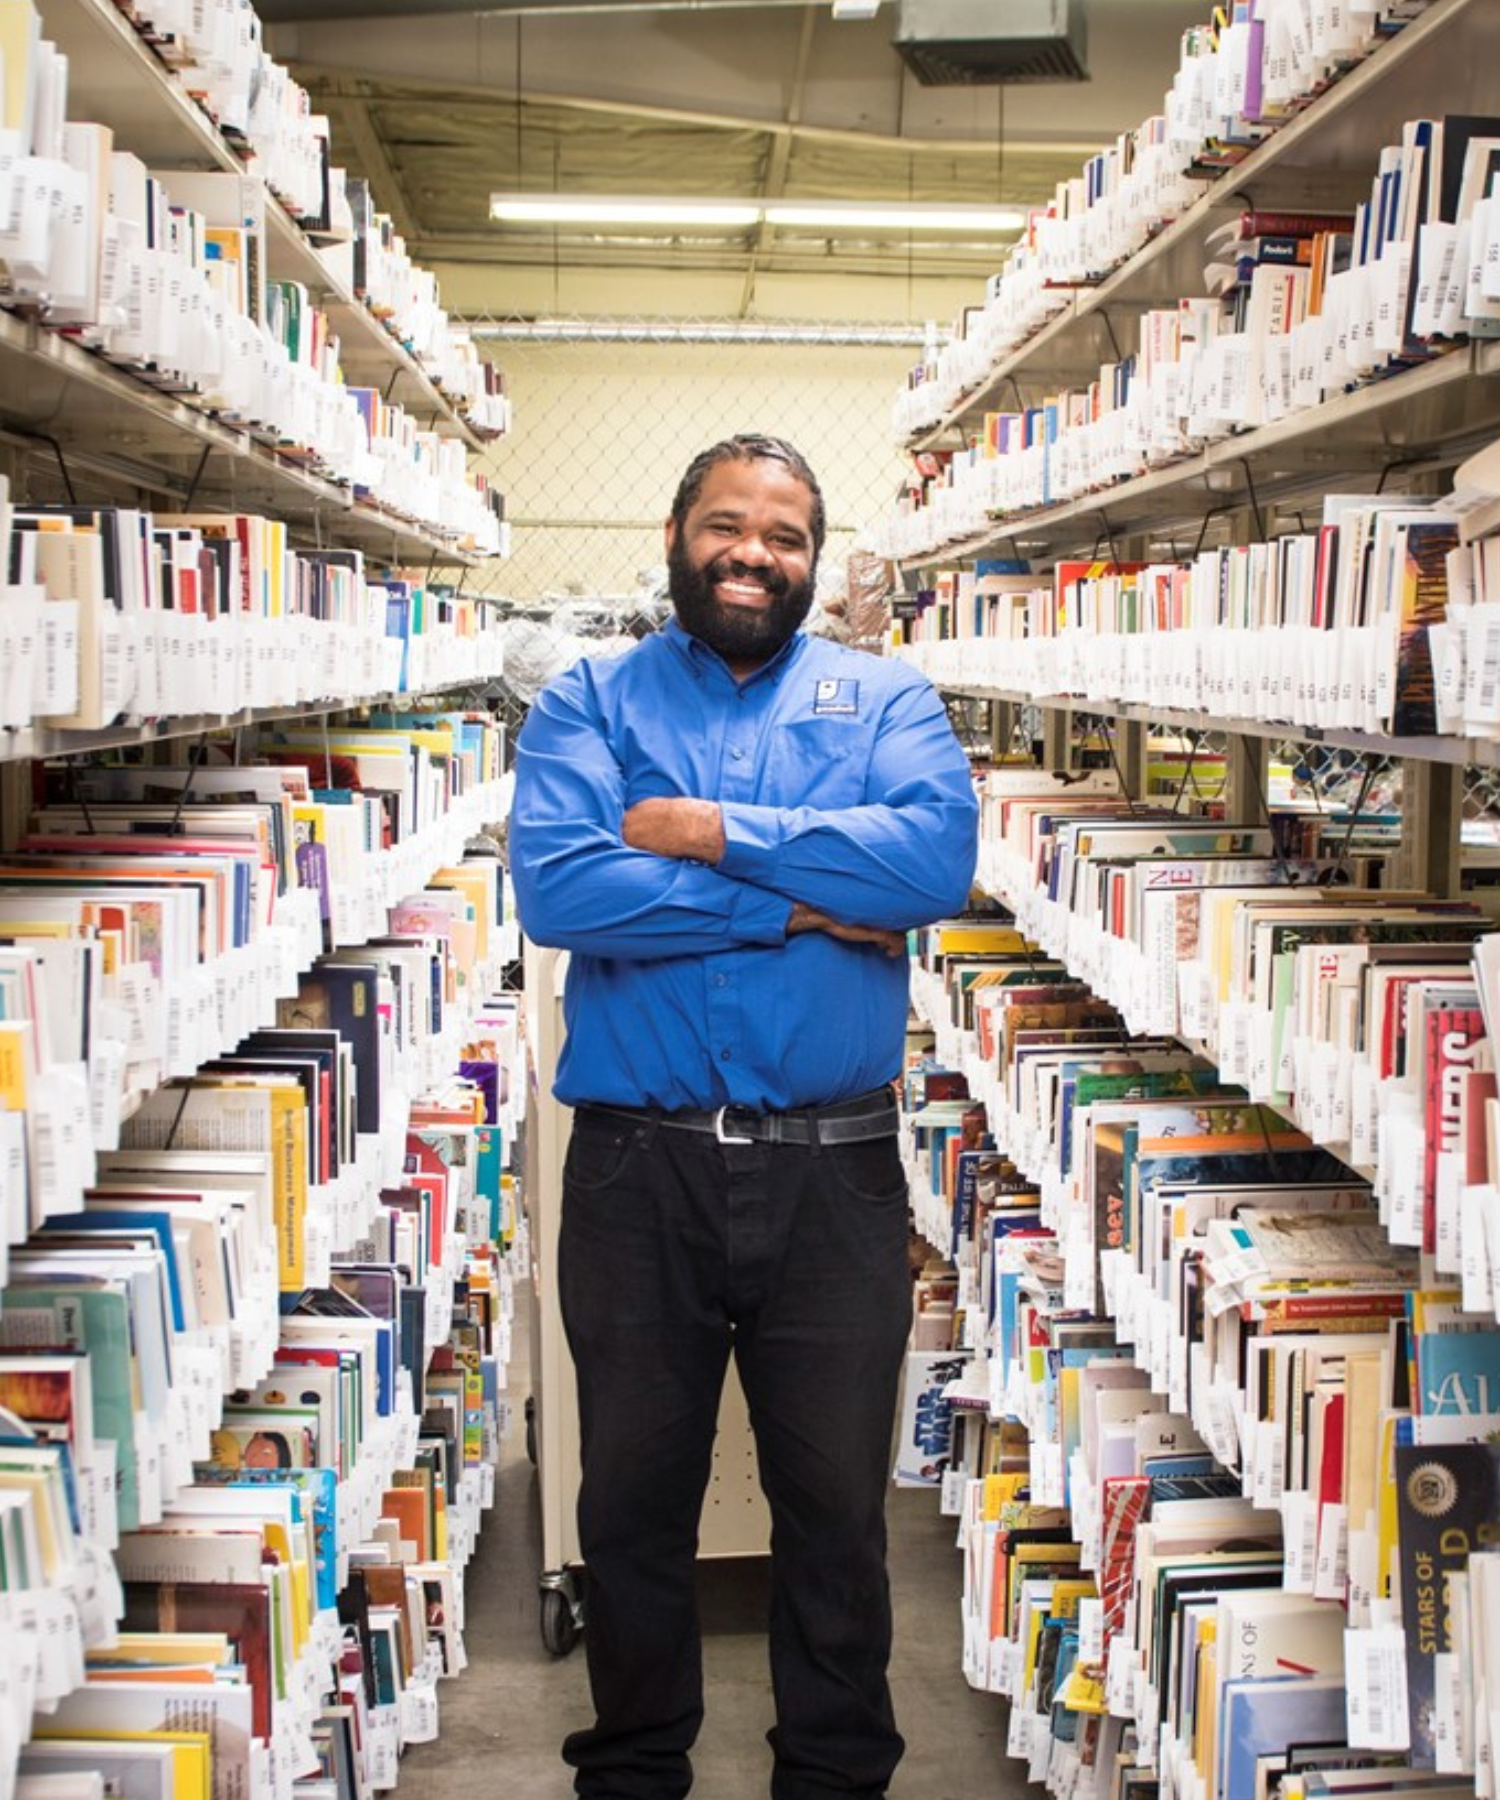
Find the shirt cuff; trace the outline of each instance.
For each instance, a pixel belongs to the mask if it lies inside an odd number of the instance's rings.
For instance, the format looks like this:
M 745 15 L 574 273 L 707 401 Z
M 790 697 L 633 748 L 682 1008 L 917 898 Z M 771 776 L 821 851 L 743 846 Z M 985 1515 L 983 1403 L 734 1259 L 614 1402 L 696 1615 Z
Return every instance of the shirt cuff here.
M 746 885 L 741 888 L 735 903 L 731 919 L 731 932 L 737 942 L 779 945 L 785 941 L 787 928 L 793 909 L 792 902 L 768 890 Z
M 738 880 L 752 882 L 769 882 L 776 874 L 784 837 L 780 808 L 736 802 L 721 802 L 720 809 L 725 841 L 724 851 L 716 866 L 719 872 Z

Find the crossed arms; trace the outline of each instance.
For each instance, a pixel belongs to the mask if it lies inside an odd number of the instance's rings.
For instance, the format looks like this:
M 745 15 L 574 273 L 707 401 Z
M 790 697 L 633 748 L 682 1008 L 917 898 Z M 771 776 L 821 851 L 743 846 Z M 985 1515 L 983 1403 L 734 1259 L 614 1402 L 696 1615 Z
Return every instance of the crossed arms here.
M 689 796 L 651 797 L 627 806 L 623 775 L 605 737 L 586 673 L 576 671 L 540 695 L 520 739 L 511 835 L 514 874 L 523 922 L 534 941 L 607 957 L 641 960 L 781 944 L 801 932 L 816 930 L 899 955 L 905 930 L 961 907 L 973 872 L 976 807 L 966 763 L 933 691 L 915 684 L 891 696 L 880 723 L 869 782 L 879 801 L 835 810 L 722 803 Z

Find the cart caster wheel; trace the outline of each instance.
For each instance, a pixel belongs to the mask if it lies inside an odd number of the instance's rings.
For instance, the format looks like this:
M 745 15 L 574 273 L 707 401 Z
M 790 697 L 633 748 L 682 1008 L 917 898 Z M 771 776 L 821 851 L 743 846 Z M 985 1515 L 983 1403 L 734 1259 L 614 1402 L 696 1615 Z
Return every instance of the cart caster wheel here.
M 525 1448 L 528 1459 L 534 1467 L 537 1463 L 536 1401 L 534 1397 L 528 1397 L 525 1403 L 524 1415 L 525 1419 Z
M 540 1594 L 541 1608 L 540 1620 L 542 1641 L 546 1650 L 556 1658 L 565 1657 L 574 1649 L 581 1632 L 581 1622 L 577 1604 L 571 1596 L 571 1582 L 567 1588 L 560 1586 L 544 1586 Z

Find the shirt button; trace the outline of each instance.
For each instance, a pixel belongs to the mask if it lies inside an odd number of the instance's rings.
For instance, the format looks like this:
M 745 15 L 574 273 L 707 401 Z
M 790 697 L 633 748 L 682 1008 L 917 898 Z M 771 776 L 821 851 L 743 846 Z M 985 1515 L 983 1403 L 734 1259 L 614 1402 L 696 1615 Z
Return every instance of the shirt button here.
M 721 1060 L 726 1062 L 732 1059 L 732 1052 L 729 1048 L 725 1048 L 720 1051 Z
M 736 746 L 731 749 L 730 755 L 733 760 L 739 761 L 744 759 L 745 753 L 742 748 Z
M 715 977 L 715 983 L 716 987 L 723 988 L 728 984 L 728 978 L 725 974 L 720 974 Z

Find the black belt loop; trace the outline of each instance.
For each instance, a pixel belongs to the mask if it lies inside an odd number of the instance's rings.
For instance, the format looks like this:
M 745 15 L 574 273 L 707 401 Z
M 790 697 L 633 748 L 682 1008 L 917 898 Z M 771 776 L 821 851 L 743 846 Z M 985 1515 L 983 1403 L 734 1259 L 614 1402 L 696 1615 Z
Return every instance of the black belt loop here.
M 812 1106 L 805 1108 L 808 1130 L 808 1145 L 812 1159 L 817 1159 L 822 1151 L 819 1108 Z
M 646 1114 L 636 1133 L 638 1143 L 641 1149 L 649 1150 L 662 1123 L 663 1113 L 660 1107 L 647 1108 Z

